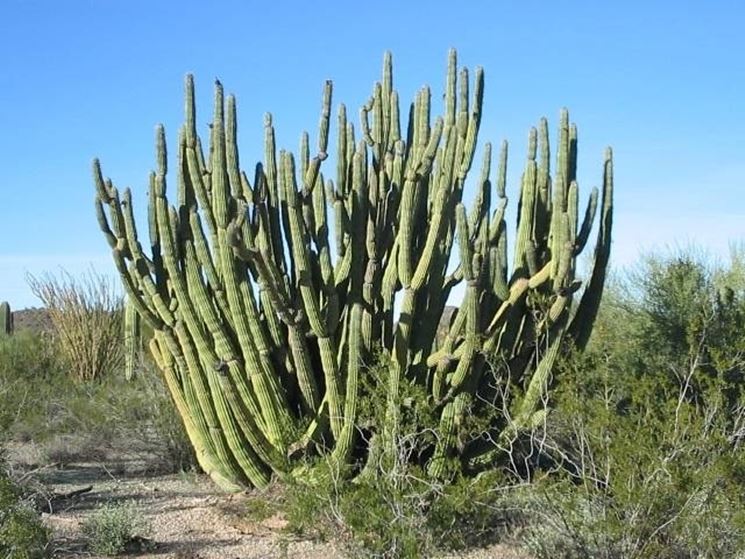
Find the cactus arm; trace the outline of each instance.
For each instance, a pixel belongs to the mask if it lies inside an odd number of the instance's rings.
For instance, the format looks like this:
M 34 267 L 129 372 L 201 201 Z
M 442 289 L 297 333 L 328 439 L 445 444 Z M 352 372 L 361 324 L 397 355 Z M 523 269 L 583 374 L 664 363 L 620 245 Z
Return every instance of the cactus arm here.
M 158 368 L 162 371 L 179 414 L 184 424 L 187 435 L 194 448 L 197 461 L 201 467 L 219 487 L 229 492 L 236 492 L 240 490 L 246 481 L 245 477 L 239 472 L 220 462 L 216 457 L 217 452 L 213 443 L 214 432 L 211 433 L 201 414 L 196 413 L 187 401 L 184 390 L 178 379 L 177 368 L 175 361 L 168 349 L 162 349 L 162 334 L 157 334 L 151 340 L 149 344 L 150 351 Z
M 123 322 L 124 330 L 124 335 L 123 340 L 124 346 L 125 368 L 125 379 L 132 380 L 135 376 L 140 354 L 141 337 L 139 316 L 137 313 L 136 306 L 127 300 L 124 306 L 124 318 Z M 2 312 L 2 308 L 0 308 L 0 313 Z M 2 319 L 1 313 L 0 319 Z
M 189 183 L 194 192 L 196 200 L 201 208 L 214 246 L 217 241 L 217 229 L 208 194 L 209 188 L 205 181 L 210 178 L 208 173 L 202 152 L 202 147 L 197 134 L 196 125 L 196 107 L 194 97 L 194 79 L 190 73 L 185 80 L 185 121 L 186 165 L 189 174 L 185 178 Z
M 458 426 L 462 423 L 463 416 L 471 397 L 470 391 L 463 386 L 468 376 L 478 375 L 480 368 L 477 364 L 477 353 L 481 350 L 479 309 L 480 289 L 479 281 L 481 274 L 479 269 L 481 260 L 480 256 L 475 252 L 469 229 L 465 206 L 458 204 L 456 211 L 458 238 L 460 253 L 460 263 L 467 285 L 465 299 L 466 306 L 462 311 L 466 318 L 466 335 L 459 361 L 451 382 L 451 389 L 447 399 L 453 399 L 445 405 L 441 415 L 440 436 L 428 468 L 429 474 L 439 478 L 445 473 L 446 459 L 451 452 L 456 438 Z
M 568 335 L 578 349 L 584 348 L 589 340 L 590 334 L 598 311 L 606 276 L 607 267 L 610 255 L 613 199 L 613 163 L 612 150 L 608 148 L 605 155 L 603 181 L 602 207 L 600 218 L 600 224 L 595 249 L 591 277 L 568 327 Z
M 324 377 L 326 381 L 327 396 L 332 432 L 338 437 L 343 425 L 342 398 L 338 384 L 339 382 L 338 365 L 336 360 L 337 350 L 334 343 L 326 329 L 326 325 L 321 317 L 317 293 L 312 281 L 309 254 L 310 250 L 308 236 L 302 216 L 299 197 L 295 183 L 295 169 L 292 155 L 285 153 L 281 159 L 283 170 L 283 180 L 288 213 L 292 252 L 304 310 L 312 331 L 318 339 Z
M 521 194 L 518 209 L 519 216 L 513 267 L 513 278 L 530 276 L 531 272 L 529 253 L 532 247 L 535 218 L 535 203 L 537 194 L 536 171 L 536 163 L 532 152 L 527 162 L 525 171 L 523 175 Z M 530 143 L 534 146 L 536 133 L 533 128 L 530 135 Z
M 583 220 L 575 242 L 574 253 L 575 256 L 579 254 L 583 251 L 590 234 L 597 210 L 598 194 L 598 188 L 593 188 L 590 195 Z
M 281 388 L 271 359 L 266 334 L 260 323 L 254 295 L 249 286 L 246 271 L 234 257 L 228 234 L 228 226 L 237 210 L 231 196 L 227 167 L 224 101 L 223 88 L 219 81 L 215 83 L 215 103 L 212 130 L 213 141 L 211 145 L 212 207 L 217 227 L 218 241 L 217 252 L 231 316 L 243 359 L 261 408 L 265 423 L 266 434 L 274 445 L 282 446 L 288 429 L 289 420 L 284 392 Z
M 204 368 L 198 355 L 208 362 L 214 364 L 221 361 L 204 338 L 203 328 L 197 318 L 188 293 L 185 279 L 179 272 L 179 265 L 177 261 L 171 222 L 165 196 L 165 168 L 162 162 L 165 158 L 159 157 L 159 166 L 156 178 L 161 195 L 157 196 L 157 216 L 165 267 L 170 278 L 183 315 L 182 319 L 177 321 L 174 328 L 180 346 L 184 351 L 185 369 L 190 373 L 188 379 L 193 383 L 202 413 L 208 414 L 207 421 L 211 429 L 220 428 L 225 435 L 229 449 L 217 450 L 225 464 L 234 459 L 245 474 L 254 484 L 265 484 L 262 465 L 245 443 L 239 431 L 223 392 L 218 385 L 212 367 Z M 244 385 L 243 396 L 246 402 L 251 402 L 253 399 Z M 238 368 L 235 359 L 230 359 L 232 369 Z M 234 371 L 234 379 L 240 379 L 240 372 Z M 258 409 L 254 406 L 254 415 L 259 416 Z M 159 153 L 163 149 L 159 146 Z
M 344 425 L 339 434 L 332 456 L 332 460 L 339 464 L 347 463 L 351 452 L 357 427 L 357 409 L 359 377 L 362 369 L 362 351 L 363 347 L 362 330 L 362 305 L 358 302 L 353 304 L 351 311 L 349 345 L 344 406 Z

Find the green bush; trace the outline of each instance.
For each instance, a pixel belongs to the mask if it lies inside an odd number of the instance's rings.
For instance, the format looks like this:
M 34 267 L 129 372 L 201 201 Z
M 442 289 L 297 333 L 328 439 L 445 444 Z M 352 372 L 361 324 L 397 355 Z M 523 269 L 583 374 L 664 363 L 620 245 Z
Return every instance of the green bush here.
M 745 402 L 742 379 L 745 362 L 745 277 L 737 272 L 737 256 L 729 268 L 713 266 L 690 252 L 664 258 L 650 257 L 632 278 L 609 289 L 588 353 L 567 358 L 557 374 L 563 376 L 546 429 L 537 440 L 553 475 L 512 495 L 529 522 L 521 537 L 525 546 L 538 558 L 677 559 L 739 556 L 745 552 L 745 455 L 742 444 L 745 433 Z
M 341 543 L 351 557 L 427 558 L 442 552 L 462 551 L 509 539 L 513 530 L 519 523 L 520 513 L 512 500 L 506 498 L 505 480 L 497 471 L 477 478 L 460 478 L 449 483 L 437 483 L 428 478 L 423 471 L 411 468 L 393 475 L 366 477 L 350 482 L 329 467 L 323 475 L 316 467 L 313 481 L 287 487 L 282 501 L 276 508 L 287 520 L 287 530 L 296 535 Z
M 147 546 L 147 536 L 150 531 L 150 525 L 130 502 L 122 504 L 107 504 L 102 506 L 81 524 L 83 534 L 87 540 L 89 549 L 94 552 L 106 555 L 117 555 L 129 551 L 141 550 Z
M 745 549 L 745 511 L 741 502 L 745 491 L 745 458 L 740 448 L 734 447 L 724 421 L 714 419 L 710 412 L 696 412 L 684 405 L 675 421 L 675 406 L 664 406 L 654 417 L 620 416 L 599 404 L 588 403 L 583 411 L 575 405 L 571 417 L 553 418 L 557 423 L 550 429 L 553 436 L 560 440 L 561 472 L 556 478 L 529 486 L 524 490 L 520 504 L 527 518 L 536 519 L 522 535 L 528 548 L 539 558 L 663 558 L 732 557 Z
M 46 557 L 49 535 L 47 530 L 42 524 L 38 515 L 25 500 L 21 488 L 12 481 L 5 468 L 4 463 L 0 462 L 0 557 L 16 559 L 34 559 Z
M 522 513 L 508 497 L 514 489 L 515 479 L 511 479 L 500 471 L 493 471 L 479 476 L 475 479 L 461 478 L 446 486 L 442 490 L 431 503 L 427 511 L 427 527 L 439 550 L 462 551 L 470 548 L 481 547 L 494 542 L 511 540 L 514 531 L 522 522 Z

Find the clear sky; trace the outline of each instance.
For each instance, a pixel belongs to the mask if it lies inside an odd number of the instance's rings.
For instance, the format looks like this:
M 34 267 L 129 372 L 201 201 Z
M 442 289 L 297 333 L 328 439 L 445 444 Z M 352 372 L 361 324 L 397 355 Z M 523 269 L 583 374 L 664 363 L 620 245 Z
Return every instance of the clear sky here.
M 144 210 L 147 174 L 153 165 L 153 127 L 163 121 L 173 146 L 181 119 L 183 74 L 196 73 L 201 130 L 206 133 L 213 78 L 218 77 L 238 98 L 241 157 L 247 169 L 261 156 L 262 116 L 266 110 L 274 113 L 280 145 L 294 149 L 302 129 L 316 129 L 323 80 L 335 81 L 334 104 L 343 100 L 354 112 L 367 98 L 386 49 L 394 52 L 394 82 L 406 102 L 424 82 L 441 94 L 448 48 L 457 47 L 461 64 L 485 68 L 486 82 L 482 141 L 510 140 L 511 160 L 509 194 L 514 207 L 528 129 L 544 114 L 554 126 L 561 106 L 567 106 L 579 129 L 580 193 L 599 183 L 603 146 L 613 145 L 616 159 L 616 195 L 613 263 L 618 267 L 634 262 L 639 251 L 694 242 L 724 255 L 729 242 L 745 238 L 745 3 L 740 0 L 684 1 L 439 1 L 309 2 L 106 0 L 3 0 L 0 22 L 0 300 L 8 299 L 14 308 L 38 304 L 26 285 L 24 274 L 66 269 L 74 274 L 91 266 L 108 274 L 113 268 L 105 242 L 98 230 L 92 205 L 91 158 L 97 155 L 116 184 L 135 188 L 135 203 Z

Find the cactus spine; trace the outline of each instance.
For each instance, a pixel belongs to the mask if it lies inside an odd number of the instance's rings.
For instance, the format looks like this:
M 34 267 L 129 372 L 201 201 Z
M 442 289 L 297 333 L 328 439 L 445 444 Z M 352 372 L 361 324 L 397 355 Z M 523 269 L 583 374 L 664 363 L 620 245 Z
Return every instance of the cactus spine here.
M 13 314 L 10 306 L 8 302 L 4 301 L 0 305 L 0 335 L 8 336 L 13 333 Z
M 494 186 L 491 177 L 491 145 L 485 144 L 476 196 L 469 211 L 462 202 L 465 183 L 476 155 L 484 91 L 483 71 L 458 70 L 455 51 L 449 55 L 443 116 L 433 118 L 430 88 L 420 90 L 402 127 L 397 91 L 393 89 L 391 56 L 385 56 L 383 75 L 360 114 L 359 137 L 342 104 L 337 116 L 335 181 L 324 175 L 331 125 L 331 82 L 324 85 L 319 131 L 315 144 L 304 133 L 299 154 L 277 149 L 272 116 L 264 118 L 264 158 L 250 175 L 241 168 L 238 155 L 235 99 L 217 81 L 208 155 L 197 133 L 193 78 L 187 75 L 185 117 L 176 150 L 177 194 L 171 202 L 166 189 L 167 159 L 164 128 L 157 127 L 156 168 L 149 178 L 149 254 L 144 250 L 135 225 L 129 189 L 121 193 L 93 162 L 97 214 L 134 311 L 155 332 L 149 347 L 168 384 L 204 470 L 226 489 L 266 484 L 273 473 L 291 473 L 297 456 L 327 453 L 341 463 L 364 463 L 390 444 L 400 417 L 400 392 L 404 383 L 423 386 L 440 417 L 438 440 L 418 454 L 432 475 L 445 475 L 454 464 L 466 472 L 489 466 L 499 457 L 493 441 L 509 437 L 545 418 L 544 398 L 555 358 L 565 343 L 585 344 L 597 311 L 609 256 L 613 183 L 611 152 L 607 151 L 601 190 L 593 189 L 581 224 L 576 169 L 577 133 L 565 110 L 561 112 L 555 170 L 551 170 L 547 120 L 531 131 L 519 196 L 517 232 L 511 270 L 507 262 L 506 187 L 507 145 L 501 146 Z M 372 437 L 359 441 L 361 378 L 374 353 L 382 353 L 389 374 L 382 384 L 389 403 L 384 424 L 371 426 Z M 591 277 L 577 302 L 574 296 L 583 285 L 575 276 L 575 259 L 587 243 L 598 206 L 601 216 Z M 463 428 L 465 416 L 498 405 L 504 409 L 482 437 L 468 437 Z M 458 283 L 465 286 L 463 302 L 445 334 L 435 340 L 448 297 Z M 399 318 L 393 303 L 400 294 Z M 451 257 L 459 266 L 451 272 Z

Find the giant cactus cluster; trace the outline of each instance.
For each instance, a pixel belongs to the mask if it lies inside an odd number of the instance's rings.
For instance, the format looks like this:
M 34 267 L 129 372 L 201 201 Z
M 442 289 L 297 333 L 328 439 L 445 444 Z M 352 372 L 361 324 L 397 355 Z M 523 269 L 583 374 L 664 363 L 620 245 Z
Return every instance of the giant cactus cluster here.
M 264 118 L 264 159 L 248 172 L 240 164 L 237 145 L 236 102 L 217 82 L 207 151 L 198 134 L 193 78 L 186 76 L 185 117 L 175 152 L 176 194 L 170 196 L 166 188 L 167 162 L 165 132 L 159 125 L 156 136 L 157 169 L 149 176 L 149 239 L 138 236 L 129 189 L 120 192 L 93 162 L 97 214 L 132 305 L 154 333 L 149 348 L 163 373 L 204 470 L 225 488 L 266 484 L 272 475 L 291 473 L 300 456 L 322 454 L 359 472 L 386 440 L 404 405 L 398 395 L 404 384 L 419 386 L 438 418 L 437 436 L 415 456 L 434 477 L 453 465 L 472 470 L 492 462 L 503 440 L 544 418 L 543 400 L 554 360 L 565 343 L 586 344 L 600 300 L 610 248 L 612 197 L 612 153 L 605 154 L 601 193 L 594 189 L 581 216 L 576 176 L 577 130 L 562 111 L 553 170 L 547 120 L 532 130 L 519 195 L 515 246 L 509 258 L 505 217 L 507 146 L 502 143 L 493 172 L 491 144 L 484 145 L 480 172 L 471 180 L 476 192 L 468 210 L 462 197 L 476 153 L 484 90 L 484 72 L 458 69 L 455 52 L 450 52 L 442 116 L 434 118 L 430 88 L 421 88 L 402 123 L 399 98 L 393 86 L 391 56 L 385 56 L 382 76 L 354 127 L 343 104 L 338 107 L 336 133 L 332 136 L 332 84 L 325 83 L 316 145 L 304 133 L 297 153 L 277 149 L 272 116 Z M 383 359 L 385 375 L 377 378 L 388 402 L 385 424 L 367 425 L 359 400 L 372 358 Z M 501 412 L 485 427 L 485 437 L 464 437 L 463 422 L 486 401 Z M 585 284 L 576 279 L 576 259 L 587 243 L 598 207 L 600 218 L 592 268 Z M 446 303 L 457 284 L 464 285 L 462 301 L 444 336 L 437 331 Z M 331 138 L 336 140 L 335 169 L 324 171 Z

